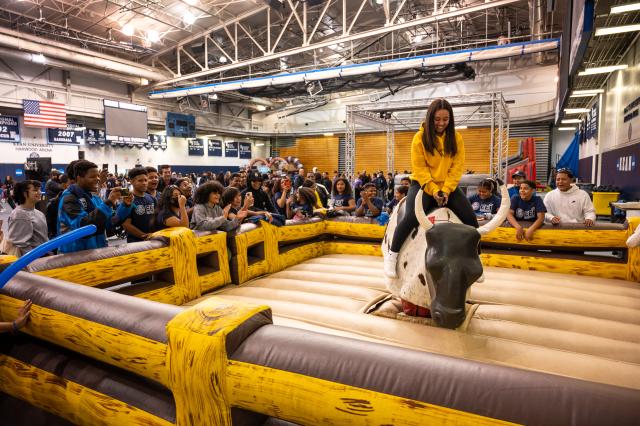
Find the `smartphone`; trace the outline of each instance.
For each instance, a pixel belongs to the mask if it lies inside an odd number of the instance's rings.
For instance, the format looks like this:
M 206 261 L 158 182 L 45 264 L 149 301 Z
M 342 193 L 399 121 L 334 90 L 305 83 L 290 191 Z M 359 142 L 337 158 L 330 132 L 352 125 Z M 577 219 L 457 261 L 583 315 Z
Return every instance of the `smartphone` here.
M 130 192 L 128 188 L 121 188 L 120 192 L 121 194 L 121 196 L 126 197 L 130 195 Z

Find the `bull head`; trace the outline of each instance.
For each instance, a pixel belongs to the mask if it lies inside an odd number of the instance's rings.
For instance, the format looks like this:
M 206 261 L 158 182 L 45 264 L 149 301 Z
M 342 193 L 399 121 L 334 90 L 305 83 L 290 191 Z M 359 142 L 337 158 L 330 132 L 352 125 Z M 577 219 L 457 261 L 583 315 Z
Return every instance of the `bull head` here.
M 418 192 L 415 202 L 415 214 L 426 242 L 426 249 L 424 253 L 424 265 L 411 266 L 410 258 L 417 260 L 410 251 L 416 247 L 403 246 L 399 259 L 400 276 L 388 283 L 390 290 L 396 295 L 417 305 L 430 308 L 432 316 L 437 326 L 448 328 L 457 328 L 465 319 L 466 294 L 471 285 L 482 275 L 483 270 L 478 253 L 478 246 L 481 236 L 493 231 L 505 220 L 509 207 L 508 191 L 503 184 L 501 188 L 502 201 L 500 209 L 491 221 L 477 229 L 461 223 L 449 209 L 442 209 L 429 218 L 425 214 L 422 201 L 423 191 Z M 399 207 L 394 214 L 403 215 Z M 421 239 L 417 234 L 412 234 L 412 238 Z M 441 223 L 437 218 L 445 216 Z M 383 250 L 387 250 L 388 246 L 383 245 Z

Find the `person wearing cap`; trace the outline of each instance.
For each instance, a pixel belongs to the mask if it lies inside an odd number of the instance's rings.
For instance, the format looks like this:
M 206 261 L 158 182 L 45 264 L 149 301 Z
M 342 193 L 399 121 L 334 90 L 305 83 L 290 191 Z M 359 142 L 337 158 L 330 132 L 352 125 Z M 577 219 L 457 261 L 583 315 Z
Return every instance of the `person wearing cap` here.
M 258 171 L 253 171 L 247 176 L 248 184 L 246 189 L 241 192 L 243 203 L 247 194 L 251 193 L 254 201 L 252 207 L 250 208 L 248 216 L 256 216 L 261 215 L 265 216 L 268 221 L 272 222 L 272 216 L 276 211 L 268 194 L 262 189 L 263 177 Z
M 515 171 L 512 175 L 513 186 L 508 190 L 508 194 L 510 199 L 514 196 L 519 194 L 519 192 L 520 184 L 526 180 L 526 176 L 524 172 L 520 171 Z
M 570 169 L 559 169 L 556 173 L 556 188 L 546 195 L 543 200 L 547 211 L 544 219 L 554 225 L 566 223 L 582 223 L 588 227 L 594 226 L 596 218 L 596 214 L 594 206 L 588 194 L 572 183 L 574 176 Z

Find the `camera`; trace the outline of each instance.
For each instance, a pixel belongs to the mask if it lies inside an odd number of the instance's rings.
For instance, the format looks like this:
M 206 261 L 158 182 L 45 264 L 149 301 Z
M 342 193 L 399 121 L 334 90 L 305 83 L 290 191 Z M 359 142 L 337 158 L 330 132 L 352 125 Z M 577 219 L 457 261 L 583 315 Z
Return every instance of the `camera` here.
M 121 188 L 120 192 L 121 194 L 121 196 L 126 197 L 130 195 L 130 192 L 128 188 Z

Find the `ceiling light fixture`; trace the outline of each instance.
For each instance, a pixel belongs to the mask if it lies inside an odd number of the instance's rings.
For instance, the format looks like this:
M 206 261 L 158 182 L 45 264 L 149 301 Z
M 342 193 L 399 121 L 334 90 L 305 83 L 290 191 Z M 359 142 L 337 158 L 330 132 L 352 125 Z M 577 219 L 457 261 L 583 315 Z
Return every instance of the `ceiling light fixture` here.
M 413 37 L 415 38 L 413 39 L 414 43 L 420 43 L 423 39 L 423 35 L 419 34 Z
M 469 127 L 466 125 L 458 125 L 454 127 L 456 128 L 455 129 L 459 130 L 462 129 L 466 129 Z
M 633 24 L 635 25 L 630 25 L 611 27 L 598 28 L 595 32 L 595 36 L 601 36 L 617 34 L 629 32 L 640 31 L 640 24 Z
M 135 28 L 132 24 L 128 23 L 122 27 L 121 32 L 126 36 L 133 36 L 134 32 L 135 32 Z
M 571 93 L 574 95 L 591 94 L 595 94 L 604 93 L 604 89 L 586 89 L 582 90 L 575 90 Z
M 219 61 L 221 63 L 226 63 L 228 59 L 227 58 L 227 57 L 223 55 L 224 56 L 220 56 Z
M 565 114 L 578 114 L 590 112 L 590 109 L 586 108 L 567 108 L 565 109 L 564 110 Z
M 598 93 L 593 92 L 592 93 L 588 93 L 576 94 L 574 93 L 569 96 L 571 98 L 589 97 L 592 97 L 596 95 Z
M 183 15 L 183 20 L 186 25 L 190 25 L 194 24 L 197 19 L 197 17 L 192 13 L 188 10 L 186 10 Z
M 583 121 L 579 119 L 564 119 L 560 121 L 562 122 L 560 123 L 565 124 L 575 124 L 580 123 Z
M 218 99 L 218 95 L 214 93 L 214 94 L 209 95 L 208 98 L 213 100 L 217 100 Z
M 558 130 L 561 131 L 575 131 L 576 129 L 576 127 L 558 127 Z
M 160 35 L 158 31 L 154 30 L 148 30 L 147 33 L 147 40 L 153 43 L 160 41 Z
M 42 54 L 32 54 L 32 61 L 38 63 L 42 64 L 46 63 L 46 57 Z
M 619 65 L 606 66 L 602 67 L 587 68 L 583 71 L 579 72 L 579 76 L 599 74 L 612 72 L 629 68 L 627 64 L 623 64 Z
M 376 4 L 381 5 L 384 3 L 384 0 L 376 0 Z
M 610 14 L 616 14 L 623 13 L 640 10 L 640 3 L 632 3 L 630 4 L 629 4 L 613 6 L 611 8 Z
M 323 133 L 323 136 L 327 137 L 331 137 L 335 135 L 332 133 Z
M 266 145 L 263 143 L 256 143 L 255 145 L 256 147 L 260 147 Z
M 258 111 L 265 111 L 267 109 L 266 106 L 262 105 L 257 105 L 256 108 Z

